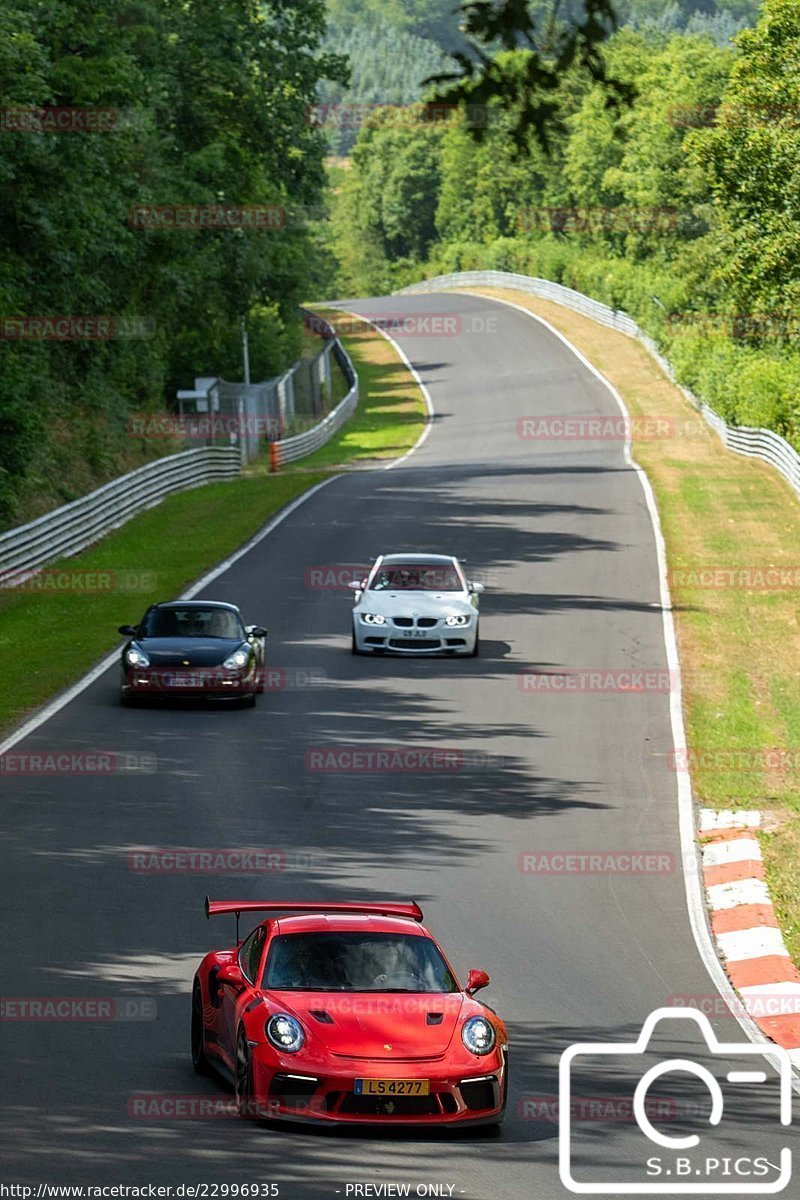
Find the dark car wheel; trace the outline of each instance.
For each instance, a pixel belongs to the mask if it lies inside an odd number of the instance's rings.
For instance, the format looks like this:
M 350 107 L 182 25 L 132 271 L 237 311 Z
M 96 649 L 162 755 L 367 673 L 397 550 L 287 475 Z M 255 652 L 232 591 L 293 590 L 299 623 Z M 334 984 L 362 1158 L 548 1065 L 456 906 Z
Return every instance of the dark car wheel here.
M 252 708 L 256 707 L 257 699 L 257 693 L 253 693 L 241 699 L 241 707 Z
M 476 633 L 475 644 L 472 652 L 472 656 L 475 657 L 479 656 L 480 650 L 480 636 L 479 629 Z
M 138 697 L 135 697 L 128 693 L 121 692 L 119 698 L 121 707 L 136 707 L 138 704 Z
M 191 1053 L 193 1067 L 196 1073 L 203 1075 L 208 1074 L 211 1069 L 205 1054 L 203 1035 L 203 1008 L 201 988 L 199 982 L 196 982 L 193 989 L 192 998 L 191 1033 Z
M 235 1081 L 235 1100 L 238 1113 L 242 1118 L 251 1119 L 256 1116 L 252 1082 L 252 1065 L 249 1047 L 244 1029 L 240 1028 L 237 1039 Z
M 351 655 L 359 655 L 361 652 L 357 645 L 356 638 L 354 630 L 352 634 L 351 647 Z

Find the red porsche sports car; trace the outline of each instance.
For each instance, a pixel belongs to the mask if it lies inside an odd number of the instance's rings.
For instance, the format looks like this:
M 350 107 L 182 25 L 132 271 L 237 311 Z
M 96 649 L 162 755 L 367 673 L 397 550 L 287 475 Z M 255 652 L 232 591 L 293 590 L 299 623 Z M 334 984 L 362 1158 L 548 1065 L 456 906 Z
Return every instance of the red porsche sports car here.
M 433 936 L 421 924 L 423 914 L 415 902 L 262 903 L 255 901 L 206 901 L 206 914 L 236 913 L 237 943 L 233 948 L 210 952 L 203 958 L 193 983 L 191 1041 L 193 1065 L 199 1073 L 213 1069 L 233 1083 L 241 1116 L 327 1123 L 499 1125 L 505 1113 L 508 1085 L 507 1031 L 501 1019 L 473 996 L 490 982 L 487 973 L 473 969 L 462 989 Z M 239 914 L 262 911 L 270 914 L 241 942 L 238 937 Z

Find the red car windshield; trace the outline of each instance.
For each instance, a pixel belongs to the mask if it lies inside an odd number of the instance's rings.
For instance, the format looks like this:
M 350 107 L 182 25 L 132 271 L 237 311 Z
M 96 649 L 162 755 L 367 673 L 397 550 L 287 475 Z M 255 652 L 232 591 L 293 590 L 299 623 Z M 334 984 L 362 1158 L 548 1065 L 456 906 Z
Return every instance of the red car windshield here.
M 443 591 L 464 591 L 464 584 L 453 564 L 393 564 L 381 567 L 375 575 L 370 585 L 370 590 L 400 590 Z
M 270 990 L 289 990 L 367 992 L 410 992 L 441 993 L 458 991 L 457 984 L 434 942 L 425 936 L 388 933 L 318 932 L 277 936 L 272 940 L 261 986 Z

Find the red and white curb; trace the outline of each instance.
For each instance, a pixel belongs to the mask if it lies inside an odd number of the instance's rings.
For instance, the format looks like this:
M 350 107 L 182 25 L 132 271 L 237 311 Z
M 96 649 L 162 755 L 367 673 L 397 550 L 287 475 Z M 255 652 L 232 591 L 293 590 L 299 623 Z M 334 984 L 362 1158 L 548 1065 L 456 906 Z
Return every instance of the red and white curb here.
M 800 1068 L 800 971 L 794 964 L 784 942 L 764 876 L 761 848 L 755 832 L 761 825 L 760 812 L 700 809 L 700 835 L 705 891 L 710 913 L 712 933 L 731 982 L 741 998 L 743 1008 L 765 1035 L 789 1051 L 794 1066 Z

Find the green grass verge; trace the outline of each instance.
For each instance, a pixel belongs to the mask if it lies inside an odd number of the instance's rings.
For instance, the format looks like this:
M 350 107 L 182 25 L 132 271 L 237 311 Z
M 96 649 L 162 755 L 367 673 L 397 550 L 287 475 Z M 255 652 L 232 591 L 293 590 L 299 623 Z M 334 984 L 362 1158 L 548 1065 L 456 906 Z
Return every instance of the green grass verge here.
M 419 387 L 390 343 L 379 333 L 365 323 L 339 336 L 356 369 L 360 381 L 359 406 L 346 425 L 322 448 L 302 460 L 303 469 L 330 468 L 390 459 L 402 455 L 416 443 L 427 419 L 427 410 Z M 316 306 L 313 310 L 328 319 L 342 318 L 341 311 Z M 265 455 L 254 469 L 262 471 L 268 469 Z

